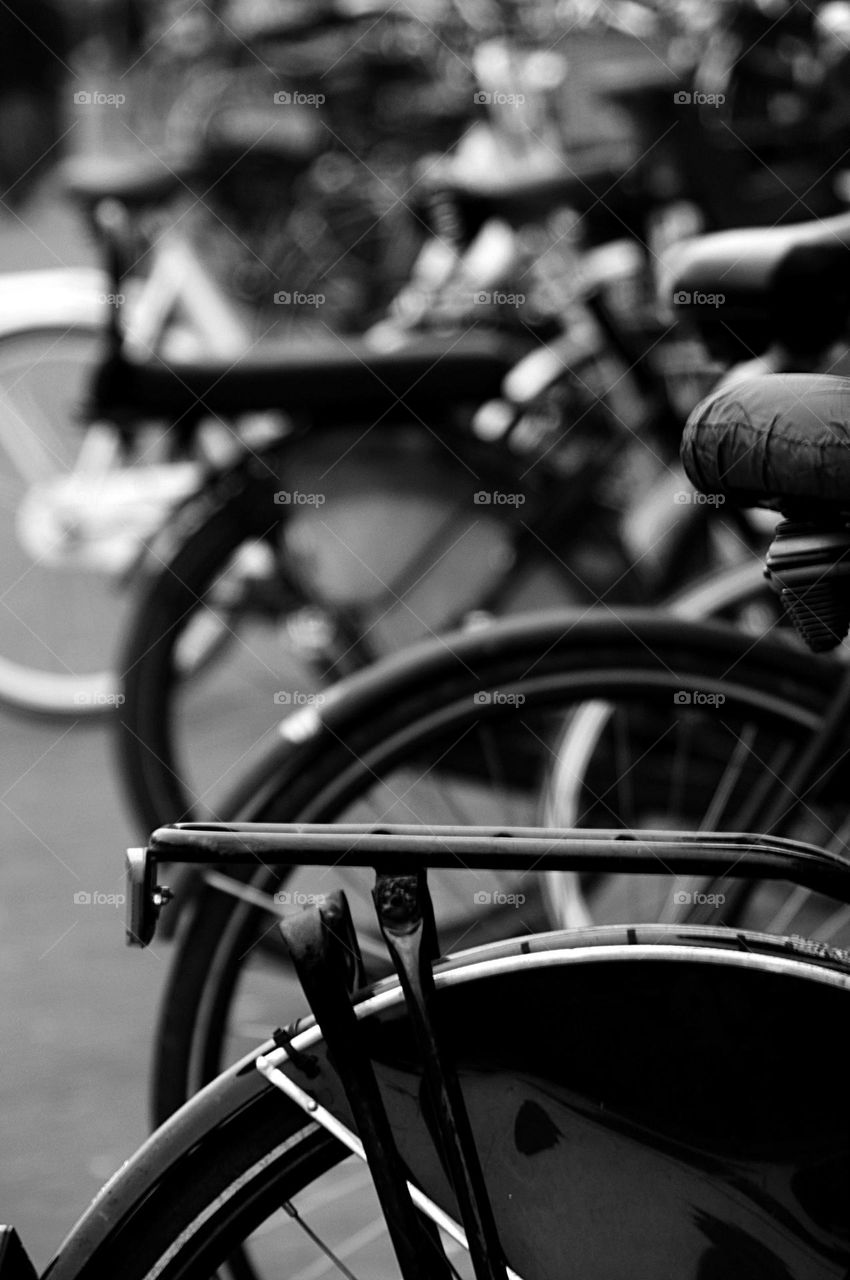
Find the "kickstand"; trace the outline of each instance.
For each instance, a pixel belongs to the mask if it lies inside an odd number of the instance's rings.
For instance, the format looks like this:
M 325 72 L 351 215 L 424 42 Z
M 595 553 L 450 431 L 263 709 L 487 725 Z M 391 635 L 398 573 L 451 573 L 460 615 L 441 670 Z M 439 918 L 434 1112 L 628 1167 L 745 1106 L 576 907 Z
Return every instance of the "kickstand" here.
M 400 979 L 422 1057 L 425 1082 L 434 1111 L 442 1153 L 451 1180 L 467 1237 L 476 1280 L 506 1280 L 505 1261 L 458 1076 L 450 1056 L 442 1049 L 435 1029 L 433 961 L 437 958 L 437 941 L 432 902 L 428 890 L 425 870 L 410 874 L 377 874 L 373 895 L 380 925 Z
M 305 994 L 323 1034 L 330 1060 L 341 1080 L 360 1136 L 398 1262 L 403 1280 L 450 1280 L 453 1274 L 436 1227 L 415 1209 L 407 1185 L 408 1173 L 395 1142 L 375 1073 L 349 995 L 362 978 L 362 962 L 345 894 L 330 894 L 321 907 L 311 907 L 281 922 L 281 930 Z

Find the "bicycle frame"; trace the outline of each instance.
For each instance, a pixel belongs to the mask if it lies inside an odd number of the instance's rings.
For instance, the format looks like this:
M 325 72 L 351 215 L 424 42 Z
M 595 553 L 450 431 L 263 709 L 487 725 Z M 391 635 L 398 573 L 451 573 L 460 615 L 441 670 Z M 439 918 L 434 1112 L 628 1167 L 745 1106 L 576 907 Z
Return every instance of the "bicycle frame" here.
M 0 283 L 0 338 L 41 325 L 92 327 L 106 325 L 111 304 L 122 308 L 128 343 L 135 350 L 166 357 L 165 338 L 169 321 L 179 314 L 183 321 L 181 332 L 194 334 L 198 350 L 234 358 L 251 343 L 250 332 L 235 307 L 205 267 L 187 239 L 170 230 L 157 239 L 151 269 L 144 278 L 132 276 L 117 289 L 108 271 L 100 268 L 65 268 L 3 273 Z M 107 301 L 111 296 L 123 299 L 118 303 Z
M 125 324 L 127 349 L 132 353 L 168 357 L 166 338 L 169 322 L 179 315 L 184 333 L 186 327 L 199 352 L 225 359 L 237 359 L 252 343 L 250 329 L 236 308 L 197 255 L 188 239 L 169 228 L 156 243 L 153 266 L 136 293 Z
M 124 349 L 131 356 L 168 360 L 171 356 L 204 353 L 223 360 L 237 359 L 253 342 L 248 325 L 205 267 L 186 238 L 170 227 L 154 244 L 153 265 L 145 278 L 82 270 L 15 273 L 3 278 L 0 294 L 0 338 L 26 332 L 28 327 L 48 324 L 89 331 L 104 327 L 103 368 Z M 127 468 L 128 430 L 96 402 L 88 406 L 76 462 L 69 472 L 54 481 L 48 459 L 31 456 L 38 442 L 31 433 L 20 444 L 13 420 L 5 445 L 22 474 L 30 477 L 32 487 L 20 509 L 20 537 L 35 559 L 50 561 L 65 554 L 63 537 L 43 512 L 62 510 L 78 532 L 70 556 L 94 569 L 120 575 L 136 562 L 141 545 L 161 526 L 169 512 L 196 493 L 203 479 L 199 465 L 190 461 L 175 470 L 173 465 Z M 232 449 L 232 434 L 222 426 L 228 447 Z M 207 430 L 204 445 L 213 447 Z

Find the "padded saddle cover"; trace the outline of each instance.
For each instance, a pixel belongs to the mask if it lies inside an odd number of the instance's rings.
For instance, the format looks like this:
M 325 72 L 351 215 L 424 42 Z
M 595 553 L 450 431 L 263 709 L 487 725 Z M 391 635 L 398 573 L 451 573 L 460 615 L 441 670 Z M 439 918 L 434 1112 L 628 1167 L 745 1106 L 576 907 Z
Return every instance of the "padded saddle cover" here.
M 724 494 L 740 505 L 775 505 L 787 498 L 850 506 L 850 378 L 808 374 L 770 374 L 751 378 L 717 391 L 694 409 L 684 431 L 681 455 L 687 474 L 696 487 L 704 492 Z

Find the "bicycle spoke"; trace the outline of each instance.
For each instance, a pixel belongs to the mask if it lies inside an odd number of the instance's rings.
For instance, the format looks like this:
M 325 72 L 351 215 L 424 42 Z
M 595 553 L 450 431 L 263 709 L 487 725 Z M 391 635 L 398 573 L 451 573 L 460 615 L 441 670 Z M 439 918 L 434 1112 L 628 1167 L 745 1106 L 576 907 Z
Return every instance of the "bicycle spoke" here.
M 812 896 L 809 890 L 796 886 L 787 897 L 780 908 L 767 923 L 766 928 L 768 932 L 783 935 L 788 931 L 789 924 L 799 913 Z
M 742 775 L 745 763 L 751 758 L 751 752 L 756 736 L 756 726 L 748 722 L 738 736 L 731 756 L 700 825 L 699 830 L 716 830 L 723 826 L 726 807 Z
M 757 731 L 755 725 L 747 723 L 736 737 L 735 745 L 698 826 L 698 830 L 717 830 L 728 823 L 724 816 L 744 771 L 745 765 L 751 758 Z M 666 903 L 661 916 L 662 923 L 677 923 L 685 920 L 692 914 L 692 903 L 702 895 L 709 894 L 716 882 L 708 877 L 688 877 L 683 880 L 677 880 L 677 891 Z M 738 826 L 737 822 L 733 819 L 733 825 Z
M 615 767 L 620 820 L 626 828 L 631 829 L 636 825 L 636 811 L 632 787 L 631 766 L 633 758 L 630 753 L 627 715 L 624 710 L 619 710 L 614 713 L 613 722 L 615 758 L 616 763 Z
M 489 799 L 496 813 L 499 806 L 504 806 L 506 799 L 511 799 L 510 811 L 505 820 L 518 825 L 522 824 L 522 811 L 518 803 L 513 798 L 513 790 L 503 761 L 500 757 L 497 740 L 490 724 L 478 722 L 477 735 L 481 746 L 482 758 L 486 771 Z
M 738 826 L 743 830 L 759 827 L 758 815 L 766 809 L 770 802 L 771 795 L 777 784 L 777 779 L 783 777 L 796 748 L 793 742 L 786 740 L 778 745 L 771 759 L 765 761 L 760 766 L 758 776 L 737 819 Z
M 282 917 L 287 913 L 280 910 L 278 905 L 270 895 L 254 888 L 244 882 L 236 880 L 219 872 L 209 870 L 204 872 L 204 881 L 214 889 L 249 905 L 258 907 L 274 916 Z
M 812 931 L 811 935 L 815 940 L 829 942 L 839 933 L 850 926 L 850 907 L 845 905 L 839 908 L 829 915 L 826 920 Z
M 690 757 L 690 745 L 693 733 L 693 720 L 688 718 L 679 722 L 677 726 L 677 748 L 674 760 L 674 765 L 671 777 L 670 812 L 677 813 L 682 812 L 683 797 L 687 794 L 688 780 L 688 765 Z M 678 742 L 684 742 L 684 749 L 678 749 Z
M 348 1280 L 358 1280 L 357 1276 L 343 1262 L 343 1256 L 348 1257 L 376 1239 L 386 1229 L 382 1218 L 369 1223 L 351 1238 L 340 1252 L 335 1252 L 330 1249 L 300 1215 L 294 1205 L 287 1201 L 282 1206 L 285 1211 L 324 1255 L 333 1267 Z M 317 1280 L 328 1273 L 327 1265 L 314 1265 L 302 1270 L 292 1280 Z

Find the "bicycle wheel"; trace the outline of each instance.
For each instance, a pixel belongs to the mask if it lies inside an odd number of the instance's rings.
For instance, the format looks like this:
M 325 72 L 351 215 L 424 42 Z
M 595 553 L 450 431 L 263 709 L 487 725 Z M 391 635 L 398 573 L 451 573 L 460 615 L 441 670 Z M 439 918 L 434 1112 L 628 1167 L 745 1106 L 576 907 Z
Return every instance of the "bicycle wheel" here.
M 122 618 L 115 594 L 116 572 L 102 553 L 99 559 L 77 534 L 75 522 L 84 504 L 72 491 L 72 473 L 79 485 L 88 485 L 85 507 L 90 514 L 98 478 L 116 462 L 117 438 L 84 432 L 79 418 L 88 393 L 88 381 L 100 355 L 103 330 L 93 327 L 40 326 L 0 337 L 0 679 L 0 702 L 23 711 L 79 717 L 107 712 L 115 706 L 118 691 L 114 657 Z
M 848 1158 L 847 1104 L 841 1090 L 826 1088 L 811 1043 L 846 1017 L 850 971 L 838 958 L 820 963 L 752 933 L 658 927 L 535 936 L 470 951 L 435 966 L 436 1009 L 457 1070 L 507 1263 L 525 1280 L 674 1274 L 684 1280 L 736 1275 L 831 1280 L 847 1271 L 850 1243 L 840 1192 Z M 367 1172 L 320 1126 L 257 1072 L 255 1050 L 183 1109 L 107 1185 L 45 1273 L 49 1280 L 207 1280 L 214 1275 L 250 1280 L 335 1274 L 385 1280 L 399 1277 Z M 355 1006 L 411 1180 L 457 1221 L 457 1213 L 423 1115 L 421 1074 L 396 980 L 361 995 Z M 351 1116 L 317 1027 L 306 1019 L 292 1028 L 296 1048 L 312 1059 L 309 1079 L 288 1061 L 280 1069 L 348 1126 Z M 449 1240 L 449 1256 L 456 1276 L 470 1276 L 469 1257 Z M 777 1043 L 783 1046 L 783 1072 L 775 1071 Z
M 499 623 L 477 634 L 458 635 L 382 663 L 337 687 L 323 706 L 304 708 L 280 724 L 278 742 L 269 748 L 228 806 L 228 817 L 260 821 L 376 821 L 533 824 L 539 821 L 559 742 L 572 714 L 596 697 L 629 708 L 652 724 L 678 725 L 682 737 L 670 736 L 669 777 L 690 790 L 693 811 L 712 813 L 715 826 L 741 830 L 745 801 L 760 782 L 764 766 L 798 750 L 817 725 L 837 683 L 834 667 L 767 640 L 757 640 L 734 631 L 640 612 L 604 617 L 566 613 Z M 196 895 L 186 904 L 160 1016 L 153 1072 L 153 1116 L 160 1121 L 250 1044 L 268 1008 L 279 1002 L 285 959 L 268 944 L 278 917 L 327 888 L 328 876 L 314 871 L 264 867 L 254 871 L 207 871 Z M 539 926 L 539 878 L 531 875 L 495 883 L 447 872 L 434 877 L 444 950 L 481 939 L 485 929 L 522 933 Z M 362 933 L 373 927 L 368 882 L 354 872 L 333 873 L 346 887 Z M 714 704 L 676 701 L 682 689 L 724 697 L 721 719 Z M 653 896 L 670 899 L 680 883 L 660 869 Z M 647 889 L 639 887 L 630 906 L 640 920 Z M 621 808 L 618 822 L 633 827 L 632 815 Z
M 603 544 L 604 516 L 593 524 L 581 515 L 594 500 L 590 482 L 582 483 L 584 507 L 576 500 L 569 570 L 530 532 L 551 509 L 547 493 L 530 489 L 524 503 L 477 502 L 482 493 L 512 496 L 518 487 L 516 456 L 504 446 L 477 441 L 462 430 L 438 439 L 432 431 L 394 422 L 374 426 L 309 430 L 251 463 L 252 470 L 222 475 L 168 537 L 171 548 L 159 557 L 159 571 L 144 582 L 130 621 L 120 666 L 123 676 L 118 755 L 125 788 L 143 836 L 160 823 L 221 814 L 221 800 L 244 759 L 262 740 L 274 738 L 282 709 L 320 704 L 329 681 L 425 636 L 448 630 L 465 614 L 480 609 L 508 612 L 587 600 L 622 573 L 621 551 Z M 188 682 L 182 676 L 197 650 L 226 635 L 218 657 Z M 275 490 L 291 500 L 275 505 Z
M 547 824 L 569 826 L 617 824 L 623 819 L 616 798 L 616 789 L 631 771 L 623 752 L 629 749 L 629 734 L 616 726 L 616 705 L 597 701 L 575 709 L 557 747 L 543 803 L 543 819 Z M 807 653 L 775 594 L 766 584 L 761 561 L 754 559 L 749 563 L 711 575 L 685 587 L 666 603 L 669 610 L 686 619 L 713 618 L 727 622 L 753 635 L 770 635 Z M 567 873 L 553 873 L 544 878 L 543 893 L 547 915 L 553 927 L 579 928 L 620 917 L 627 904 L 634 918 L 655 919 L 658 912 L 668 919 L 688 920 L 693 905 L 686 890 L 680 890 L 679 900 L 653 899 L 649 894 L 640 908 L 632 895 L 619 903 L 617 895 L 626 885 Z M 681 782 L 663 795 L 664 771 L 671 763 L 657 749 L 642 760 L 629 788 L 633 793 L 654 797 L 654 806 L 644 812 L 645 823 L 685 829 L 696 823 L 711 827 L 713 814 L 710 810 L 697 812 Z M 592 814 L 589 802 L 590 773 L 597 769 L 596 783 L 612 801 Z M 708 895 L 712 887 L 693 883 L 690 891 Z M 652 787 L 644 791 L 651 764 L 656 769 Z M 597 774 L 607 760 L 608 780 L 604 785 Z M 740 817 L 757 819 L 757 803 Z M 614 734 L 620 733 L 616 754 L 611 747 Z

